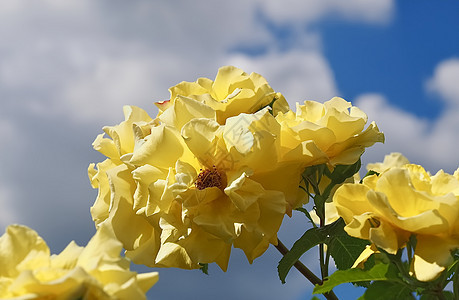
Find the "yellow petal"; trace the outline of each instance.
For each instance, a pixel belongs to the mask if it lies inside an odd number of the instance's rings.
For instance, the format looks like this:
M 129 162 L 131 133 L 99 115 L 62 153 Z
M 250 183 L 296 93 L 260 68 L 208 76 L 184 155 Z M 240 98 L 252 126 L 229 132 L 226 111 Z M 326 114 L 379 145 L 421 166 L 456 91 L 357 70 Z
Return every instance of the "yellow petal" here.
M 392 206 L 385 194 L 380 192 L 369 191 L 367 195 L 369 203 L 373 206 L 375 211 L 377 211 L 379 215 L 384 216 L 384 218 L 403 230 L 424 234 L 433 234 L 445 231 L 448 231 L 449 225 L 445 218 L 441 216 L 437 210 L 426 210 L 422 212 L 413 212 L 401 211 L 406 214 L 400 215 Z M 411 199 L 401 192 L 398 199 L 403 199 L 404 203 L 409 203 Z
M 129 163 L 140 166 L 140 165 L 149 164 L 161 168 L 167 168 L 174 165 L 177 159 L 181 158 L 184 154 L 184 145 L 178 132 L 173 128 L 163 124 L 151 129 L 151 134 L 145 138 L 144 142 L 136 148 Z
M 436 279 L 445 268 L 451 264 L 453 260 L 450 251 L 458 247 L 459 247 L 458 241 L 450 239 L 433 236 L 418 235 L 412 268 L 417 279 L 421 281 L 430 281 Z
M 333 201 L 336 207 L 338 213 L 344 220 L 347 224 L 352 221 L 353 217 L 357 215 L 361 215 L 374 210 L 366 198 L 367 193 L 371 190 L 367 186 L 359 184 L 344 184 L 337 189 L 333 197 Z
M 191 151 L 207 169 L 211 169 L 213 165 L 220 166 L 220 162 L 224 159 L 226 152 L 224 146 L 218 137 L 222 130 L 217 122 L 209 119 L 193 119 L 184 126 L 181 133 L 186 144 Z
M 246 80 L 246 73 L 240 69 L 232 66 L 226 66 L 219 69 L 212 87 L 213 91 L 212 96 L 217 100 L 224 100 L 227 96 L 227 95 L 231 93 L 230 86 L 234 81 Z
M 13 277 L 18 275 L 21 270 L 49 265 L 49 248 L 41 237 L 33 230 L 25 226 L 19 225 L 11 225 L 6 228 L 5 234 L 0 237 L 0 264 L 3 268 L 0 268 L 0 276 Z
M 370 244 L 372 245 L 367 245 L 366 247 L 359 256 L 354 263 L 352 267 L 353 268 L 364 268 L 364 264 L 368 259 L 372 255 L 375 253 L 379 253 L 378 249 L 377 248 L 374 244 Z
M 83 247 L 78 246 L 74 241 L 71 241 L 67 246 L 59 255 L 53 255 L 51 261 L 51 265 L 53 268 L 72 269 L 75 267 L 81 254 L 83 250 Z
M 259 201 L 260 216 L 257 224 L 264 236 L 268 238 L 269 242 L 273 244 L 277 244 L 277 233 L 280 227 L 285 214 L 287 208 L 287 204 L 285 200 L 285 196 L 281 192 L 277 191 L 272 191 L 270 190 L 265 192 L 263 196 L 260 197 Z
M 113 140 L 106 138 L 104 138 L 104 134 L 99 134 L 96 138 L 93 143 L 93 148 L 101 153 L 106 156 L 112 159 L 119 159 L 120 155 L 116 146 Z
M 208 106 L 193 99 L 179 95 L 178 95 L 174 102 L 172 106 L 163 113 L 159 118 L 163 122 L 167 125 L 180 129 L 189 121 L 195 118 L 203 118 L 214 119 L 216 118 L 216 114 L 214 110 Z
M 368 171 L 372 170 L 381 173 L 388 170 L 389 169 L 395 167 L 401 167 L 405 165 L 410 163 L 408 159 L 400 153 L 396 152 L 394 152 L 387 155 L 386 154 L 382 163 L 371 163 L 367 164 L 366 168 Z
M 369 231 L 369 240 L 379 247 L 390 253 L 395 255 L 397 253 L 398 249 L 402 248 L 405 243 L 409 237 L 409 233 L 401 230 L 393 226 L 389 223 L 381 219 L 379 226 L 370 228 Z
M 107 171 L 116 167 L 117 165 L 111 159 L 107 159 L 102 162 L 97 164 L 97 172 L 94 168 L 94 164 L 91 164 L 88 169 L 88 174 L 90 178 L 91 183 L 94 188 L 99 188 L 98 193 L 96 200 L 93 205 L 90 209 L 92 217 L 96 225 L 96 226 L 107 218 L 109 213 L 109 208 L 111 204 L 111 195 L 109 179 L 107 175 Z
M 102 129 L 113 139 L 113 140 L 118 150 L 120 156 L 124 154 L 132 152 L 134 148 L 134 139 L 133 122 L 151 122 L 152 120 L 145 111 L 137 107 L 133 106 L 124 106 L 123 109 L 125 117 L 125 121 L 121 122 L 119 125 L 113 126 L 107 126 Z
M 340 143 L 337 143 L 331 147 L 327 150 L 327 154 L 334 158 L 330 161 L 334 165 L 341 164 L 345 165 L 348 164 L 352 164 L 356 162 L 362 154 L 366 148 L 371 146 L 378 142 L 384 143 L 385 139 L 384 135 L 379 129 L 373 121 L 366 130 L 359 134 L 348 138 L 348 139 Z
M 229 177 L 229 184 L 224 190 L 225 193 L 234 204 L 239 210 L 244 211 L 256 201 L 263 194 L 264 190 L 262 186 L 258 183 L 248 178 L 248 175 L 244 172 L 237 178 L 233 179 Z
M 300 164 L 291 162 L 293 163 L 284 163 L 276 165 L 276 169 L 264 171 L 263 169 L 253 174 L 250 178 L 271 190 L 283 192 L 285 199 L 289 203 L 287 213 L 290 214 L 292 209 L 294 209 L 308 202 L 309 198 L 303 190 L 299 188 L 301 180 L 301 175 L 304 169 Z
M 134 196 L 134 204 L 133 209 L 136 213 L 140 208 L 144 208 L 147 210 L 145 212 L 147 216 L 151 215 L 157 212 L 160 204 L 158 200 L 159 200 L 164 192 L 165 186 L 160 184 L 161 180 L 166 180 L 168 176 L 168 170 L 160 169 L 150 165 L 145 165 L 140 167 L 139 167 L 132 171 L 132 178 L 136 181 L 137 187 Z
M 171 101 L 175 101 L 176 97 L 179 95 L 185 96 L 205 94 L 209 91 L 209 84 L 212 84 L 212 81 L 206 78 L 201 78 L 196 82 L 182 82 L 173 87 L 172 86 L 169 90 L 171 97 L 170 96 Z M 169 104 L 172 105 L 172 103 Z

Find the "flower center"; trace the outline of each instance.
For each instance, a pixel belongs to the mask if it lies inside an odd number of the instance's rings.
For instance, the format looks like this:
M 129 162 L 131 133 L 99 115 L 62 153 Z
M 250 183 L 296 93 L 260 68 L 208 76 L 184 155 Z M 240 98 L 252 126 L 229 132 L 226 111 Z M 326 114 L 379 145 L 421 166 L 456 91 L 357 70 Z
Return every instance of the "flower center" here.
M 216 187 L 221 188 L 223 180 L 222 179 L 222 175 L 220 174 L 215 166 L 213 166 L 212 169 L 201 169 L 195 182 L 195 186 L 200 190 L 202 190 L 209 187 Z

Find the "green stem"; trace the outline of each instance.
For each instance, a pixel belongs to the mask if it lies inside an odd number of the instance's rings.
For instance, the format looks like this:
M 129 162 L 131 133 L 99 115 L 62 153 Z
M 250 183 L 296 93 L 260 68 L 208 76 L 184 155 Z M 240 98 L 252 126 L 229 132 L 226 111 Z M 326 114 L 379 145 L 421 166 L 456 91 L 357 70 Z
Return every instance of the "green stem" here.
M 327 273 L 326 271 L 326 277 L 328 277 L 328 269 L 330 257 L 330 254 L 327 250 L 326 254 L 325 263 Z
M 328 254 L 326 259 L 324 251 L 325 253 L 324 247 L 325 247 L 323 243 L 319 244 L 319 246 L 320 266 L 322 278 L 323 281 L 328 275 L 328 261 L 329 261 L 328 256 Z M 318 214 L 320 221 L 320 228 L 323 228 L 325 225 L 325 202 L 323 202 L 322 204 L 321 202 L 322 208 L 322 214 Z
M 324 248 L 324 244 L 319 244 L 319 251 L 320 261 L 320 265 L 322 280 L 327 276 L 326 273 L 327 273 L 325 265 Z
M 459 275 L 456 269 L 456 273 L 454 275 L 456 278 L 453 279 L 453 292 L 455 299 L 458 299 L 459 297 L 459 289 L 458 278 L 457 278 Z
M 299 260 L 295 262 L 294 267 L 304 276 L 312 283 L 315 285 L 320 285 L 324 282 L 319 278 L 310 270 L 302 263 Z M 278 244 L 275 246 L 278 251 L 284 256 L 289 252 L 288 248 L 278 239 Z M 324 294 L 325 297 L 330 300 L 338 300 L 337 296 L 335 295 L 333 291 Z
M 406 245 L 407 250 L 408 262 L 410 266 L 412 262 L 413 253 L 412 248 L 412 247 L 411 243 L 407 243 L 407 247 Z

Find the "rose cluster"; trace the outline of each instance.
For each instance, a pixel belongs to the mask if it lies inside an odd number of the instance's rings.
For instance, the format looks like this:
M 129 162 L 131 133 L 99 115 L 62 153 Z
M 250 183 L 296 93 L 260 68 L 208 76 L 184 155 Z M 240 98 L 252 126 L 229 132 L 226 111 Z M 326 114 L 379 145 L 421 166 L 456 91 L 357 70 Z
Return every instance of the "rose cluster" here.
M 125 258 L 120 256 L 121 244 L 106 227 L 102 226 L 85 247 L 81 247 L 72 241 L 59 255 L 50 255 L 50 251 L 45 241 L 33 230 L 25 226 L 17 225 L 9 225 L 4 235 L 0 237 L 0 299 L 59 299 L 63 300 L 74 299 L 117 299 L 121 300 L 138 299 L 145 299 L 145 292 L 158 281 L 158 274 L 154 272 L 138 274 L 129 270 L 129 261 Z
M 355 164 L 367 147 L 385 139 L 374 123 L 365 128 L 368 117 L 360 110 L 341 98 L 334 98 L 324 103 L 309 101 L 297 105 L 296 112 L 291 110 L 282 94 L 275 92 L 263 77 L 255 73 L 248 74 L 235 67 L 221 67 L 214 81 L 201 77 L 195 82 L 183 82 L 170 89 L 170 99 L 156 104 L 160 110 L 154 119 L 143 110 L 133 106 L 124 107 L 125 120 L 116 126 L 104 127 L 104 134 L 100 134 L 93 143 L 93 147 L 108 158 L 101 163 L 89 165 L 89 176 L 93 187 L 99 190 L 97 198 L 90 211 L 97 227 L 108 226 L 122 244 L 128 257 L 137 263 L 153 267 L 176 267 L 188 269 L 198 268 L 203 264 L 216 263 L 226 271 L 232 247 L 243 249 L 249 263 L 264 253 L 270 244 L 277 245 L 277 232 L 285 215 L 308 201 L 308 196 L 300 187 L 304 170 L 308 167 L 326 163 L 330 168 L 342 164 Z

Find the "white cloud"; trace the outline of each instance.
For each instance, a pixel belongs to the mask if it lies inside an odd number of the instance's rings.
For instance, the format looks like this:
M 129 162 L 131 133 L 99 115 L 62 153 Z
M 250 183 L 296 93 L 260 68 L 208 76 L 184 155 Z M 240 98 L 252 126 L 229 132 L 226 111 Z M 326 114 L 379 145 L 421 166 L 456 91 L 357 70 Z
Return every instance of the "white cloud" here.
M 433 77 L 428 81 L 426 85 L 428 90 L 436 92 L 440 94 L 448 104 L 450 108 L 459 109 L 459 86 L 458 82 L 459 74 L 459 58 L 453 58 L 441 62 L 437 66 L 434 71 Z
M 385 135 L 385 141 L 384 145 L 378 144 L 368 149 L 363 157 L 366 162 L 375 162 L 382 161 L 384 155 L 393 152 L 401 152 L 413 162 L 421 162 L 426 156 L 419 150 L 422 149 L 428 150 L 424 147 L 427 143 L 425 138 L 428 134 L 429 122 L 421 119 L 416 116 L 403 111 L 390 104 L 382 95 L 376 94 L 363 94 L 356 99 L 354 104 L 364 111 L 367 114 L 370 121 L 375 121 L 379 128 Z
M 239 45 L 266 47 L 270 49 L 278 49 L 275 38 L 256 16 L 257 9 L 266 10 L 273 22 L 288 16 L 299 24 L 308 19 L 316 20 L 329 14 L 378 22 L 390 14 L 393 4 L 390 0 L 372 1 L 370 6 L 366 1 L 353 0 L 344 4 L 337 0 L 304 2 L 299 10 L 295 5 L 284 4 L 280 7 L 272 1 L 261 4 L 258 0 L 233 2 L 194 1 L 133 1 L 128 4 L 122 3 L 82 1 L 67 1 L 64 6 L 60 1 L 52 0 L 30 6 L 23 0 L 4 8 L 1 23 L 0 38 L 10 42 L 0 45 L 3 62 L 0 68 L 0 85 L 12 93 L 7 100 L 21 103 L 23 107 L 41 115 L 66 115 L 78 121 L 108 121 L 120 115 L 114 107 L 126 104 L 150 105 L 152 97 L 164 98 L 168 96 L 167 88 L 183 80 L 194 80 L 200 76 L 214 73 L 220 64 L 235 62 L 252 66 L 253 70 L 267 77 L 272 85 L 284 89 L 284 93 L 293 102 L 304 97 L 327 100 L 336 90 L 332 73 L 325 59 L 320 53 L 320 36 L 304 31 L 298 33 L 296 47 L 307 48 L 307 52 L 296 50 L 273 54 L 273 50 L 251 62 L 249 57 L 236 57 L 227 51 Z
M 376 94 L 364 94 L 357 98 L 355 104 L 369 115 L 369 120 L 375 120 L 380 130 L 385 133 L 386 141 L 384 145 L 379 144 L 369 148 L 364 156 L 364 163 L 382 161 L 383 157 L 391 152 L 401 152 L 413 163 L 420 164 L 433 173 L 441 169 L 451 173 L 459 167 L 459 156 L 457 150 L 459 146 L 459 129 L 458 110 L 451 106 L 446 107 L 444 112 L 436 121 L 430 121 L 401 110 L 390 104 L 382 95 Z
M 295 108 L 295 103 L 307 100 L 324 101 L 328 100 L 337 94 L 333 73 L 328 63 L 321 53 L 314 51 L 304 52 L 296 51 L 292 51 L 287 53 L 271 53 L 267 55 L 255 58 L 239 55 L 228 58 L 227 63 L 240 67 L 247 72 L 255 72 L 264 76 L 276 92 L 281 92 L 286 98 L 293 109 Z
M 1 229 L 5 228 L 10 224 L 14 222 L 17 222 L 18 218 L 18 217 L 14 209 L 11 204 L 14 203 L 13 192 L 5 186 L 2 184 L 0 184 L 0 208 L 1 206 L 0 213 L 0 227 Z
M 125 60 L 100 60 L 93 66 L 93 70 L 81 75 L 73 81 L 67 83 L 61 95 L 62 102 L 60 102 L 61 108 L 80 121 L 85 121 L 98 120 L 102 122 L 115 122 L 120 119 L 122 106 L 127 104 L 148 107 L 152 101 L 147 95 L 155 95 L 157 85 L 153 80 L 160 76 L 154 76 L 155 70 L 150 62 L 144 62 L 140 59 L 127 59 Z
M 381 130 L 385 132 L 386 140 L 385 145 L 377 145 L 369 149 L 364 157 L 366 162 L 382 161 L 384 155 L 395 151 L 402 152 L 412 162 L 423 165 L 432 172 L 442 169 L 452 174 L 459 166 L 459 127 L 459 86 L 456 81 L 459 76 L 459 59 L 453 58 L 438 63 L 431 78 L 425 84 L 426 91 L 438 93 L 446 103 L 441 115 L 435 120 L 431 121 L 420 118 L 408 112 L 403 111 L 390 104 L 381 94 L 368 94 L 362 95 L 356 100 L 356 104 L 368 114 L 370 120 L 375 120 Z
M 12 205 L 16 202 L 14 191 L 15 190 L 7 185 L 12 180 L 7 171 L 9 166 L 15 158 L 15 155 L 19 154 L 16 150 L 22 148 L 23 142 L 20 137 L 20 134 L 11 121 L 0 115 L 0 140 L 2 145 L 2 149 L 0 152 L 0 226 L 0 235 L 1 233 L 1 229 L 5 228 L 9 223 L 17 222 L 18 218 L 18 214 Z
M 319 20 L 324 17 L 341 18 L 354 21 L 361 21 L 371 23 L 388 23 L 392 16 L 394 8 L 394 0 L 350 0 L 346 1 L 338 0 L 313 0 L 305 1 L 287 0 L 281 1 L 273 0 L 263 1 L 260 5 L 265 12 L 276 22 L 297 23 L 302 24 Z

